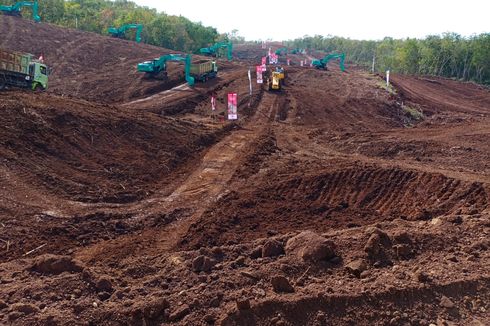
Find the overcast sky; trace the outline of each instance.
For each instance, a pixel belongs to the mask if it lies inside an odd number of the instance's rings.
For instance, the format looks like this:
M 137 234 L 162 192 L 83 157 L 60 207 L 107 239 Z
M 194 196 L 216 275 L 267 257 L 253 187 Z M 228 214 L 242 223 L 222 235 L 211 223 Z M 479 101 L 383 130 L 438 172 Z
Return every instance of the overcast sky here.
M 386 36 L 397 38 L 414 37 L 422 38 L 430 34 L 438 34 L 449 31 L 455 32 L 466 36 L 490 31 L 490 0 L 466 0 L 462 1 L 446 0 L 377 0 L 297 1 L 281 0 L 269 1 L 259 0 L 223 1 L 201 0 L 133 0 L 138 4 L 150 7 L 171 14 L 184 16 L 195 22 L 201 22 L 205 25 L 216 27 L 220 33 L 225 33 L 237 28 L 238 34 L 250 40 L 266 39 L 281 40 L 316 34 L 341 36 L 356 39 L 380 39 Z

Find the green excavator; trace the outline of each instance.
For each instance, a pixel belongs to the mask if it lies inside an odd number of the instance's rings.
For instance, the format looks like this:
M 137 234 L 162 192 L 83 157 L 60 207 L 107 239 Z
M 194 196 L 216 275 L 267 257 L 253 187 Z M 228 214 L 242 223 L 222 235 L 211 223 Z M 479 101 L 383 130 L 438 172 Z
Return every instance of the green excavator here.
M 38 14 L 38 1 L 21 1 L 9 6 L 5 5 L 0 5 L 0 12 L 2 12 L 6 15 L 22 17 L 21 10 L 24 7 L 32 7 L 32 16 L 34 21 L 36 22 L 40 22 L 41 18 Z
M 278 55 L 288 54 L 288 49 L 284 47 L 282 48 L 280 48 L 275 51 L 275 54 Z
M 142 62 L 137 65 L 138 72 L 144 72 L 147 78 L 163 79 L 167 78 L 167 62 L 170 61 L 185 62 L 185 79 L 190 86 L 194 85 L 196 80 L 203 82 L 216 77 L 218 72 L 216 62 L 212 61 L 196 64 L 192 64 L 192 55 L 188 54 L 187 55 L 175 54 L 167 54 L 149 61 Z
M 126 24 L 119 27 L 120 28 L 113 27 L 109 27 L 108 29 L 108 33 L 112 35 L 114 37 L 121 38 L 125 38 L 125 34 L 128 30 L 132 29 L 136 29 L 135 40 L 138 43 L 142 42 L 141 41 L 141 35 L 143 27 L 143 25 L 141 24 Z
M 345 53 L 340 53 L 342 54 L 329 54 L 322 59 L 316 59 L 312 61 L 312 65 L 318 69 L 327 69 L 327 65 L 330 60 L 335 59 L 340 59 L 340 68 L 343 73 L 345 70 L 344 62 L 345 58 Z
M 222 43 L 224 42 L 218 42 L 213 45 L 213 46 L 205 48 L 201 48 L 199 51 L 200 54 L 208 56 L 213 56 L 218 57 L 223 56 L 223 51 L 221 50 L 227 48 L 226 55 L 228 60 L 231 61 L 232 59 L 232 43 L 230 42 Z

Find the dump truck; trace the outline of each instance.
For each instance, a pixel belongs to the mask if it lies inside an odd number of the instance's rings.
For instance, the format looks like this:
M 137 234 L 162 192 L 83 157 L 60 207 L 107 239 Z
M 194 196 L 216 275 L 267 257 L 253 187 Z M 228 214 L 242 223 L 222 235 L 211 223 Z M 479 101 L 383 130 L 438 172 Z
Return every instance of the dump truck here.
M 138 72 L 144 72 L 146 76 L 150 78 L 163 79 L 167 77 L 167 61 L 178 61 L 185 62 L 185 66 L 184 70 L 185 74 L 185 78 L 189 85 L 193 86 L 196 80 L 199 81 L 204 82 L 217 76 L 218 70 L 217 65 L 215 61 L 209 61 L 201 63 L 192 63 L 192 55 L 190 54 L 185 55 L 179 54 L 167 54 L 153 60 L 143 62 L 138 64 L 137 67 Z
M 35 57 L 31 54 L 0 49 L 0 90 L 9 87 L 31 88 L 33 90 L 45 90 L 48 86 L 48 67 L 43 63 L 37 60 L 33 59 Z
M 190 64 L 190 68 L 189 72 L 192 77 L 196 80 L 203 82 L 205 82 L 209 79 L 215 78 L 217 75 L 218 71 L 217 66 L 215 61 L 206 61 L 208 62 Z

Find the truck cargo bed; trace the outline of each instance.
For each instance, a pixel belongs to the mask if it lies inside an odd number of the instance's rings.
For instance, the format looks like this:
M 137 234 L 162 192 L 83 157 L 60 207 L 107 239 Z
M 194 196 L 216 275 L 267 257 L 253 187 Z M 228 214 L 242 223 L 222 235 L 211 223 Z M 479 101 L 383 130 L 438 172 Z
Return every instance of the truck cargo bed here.
M 29 73 L 29 64 L 31 61 L 33 55 L 0 49 L 0 70 L 9 71 L 23 74 L 28 75 Z

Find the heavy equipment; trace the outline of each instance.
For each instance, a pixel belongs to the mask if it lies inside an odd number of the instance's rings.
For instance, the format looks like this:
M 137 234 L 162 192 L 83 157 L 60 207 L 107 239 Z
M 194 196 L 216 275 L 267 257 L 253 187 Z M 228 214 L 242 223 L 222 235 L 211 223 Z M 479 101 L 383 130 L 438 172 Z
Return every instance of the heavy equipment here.
M 342 54 L 330 54 L 326 55 L 323 59 L 317 60 L 319 59 L 316 59 L 312 61 L 312 65 L 318 69 L 327 69 L 327 65 L 330 60 L 335 59 L 340 59 L 340 68 L 343 73 L 345 70 L 344 62 L 345 58 L 345 53 L 340 53 Z
M 125 38 L 125 34 L 128 30 L 133 29 L 137 30 L 136 31 L 135 36 L 135 41 L 138 43 L 142 42 L 141 41 L 141 33 L 143 28 L 143 24 L 126 24 L 119 27 L 120 28 L 113 27 L 109 27 L 108 29 L 108 33 L 112 35 L 114 37 L 121 38 Z
M 48 75 L 49 71 L 47 66 L 37 60 L 34 60 L 32 54 L 11 51 L 0 49 L 0 90 L 10 86 L 14 87 L 29 88 L 33 90 L 45 90 L 48 86 Z
M 146 61 L 138 64 L 137 69 L 139 72 L 143 72 L 150 78 L 167 78 L 167 61 L 180 61 L 185 63 L 185 78 L 189 85 L 193 86 L 196 80 L 203 82 L 216 77 L 218 72 L 216 61 L 209 61 L 202 63 L 192 64 L 192 55 L 188 54 L 184 56 L 180 54 L 167 54 L 149 61 Z
M 219 57 L 224 56 L 223 49 L 227 48 L 226 53 L 227 58 L 230 62 L 232 59 L 232 43 L 230 42 L 222 43 L 224 42 L 219 42 L 217 43 L 216 43 L 210 47 L 205 48 L 201 48 L 199 51 L 200 54 L 208 56 L 212 56 Z
M 39 15 L 38 14 L 38 2 L 37 0 L 35 1 L 21 1 L 9 6 L 5 5 L 0 5 L 0 11 L 4 13 L 2 14 L 21 17 L 22 15 L 20 10 L 24 7 L 32 7 L 32 14 L 33 20 L 38 23 L 41 19 Z
M 284 47 L 282 48 L 280 48 L 275 51 L 275 54 L 278 55 L 288 54 L 288 49 Z
M 267 86 L 269 91 L 274 90 L 281 90 L 282 86 L 284 85 L 285 73 L 284 69 L 281 67 L 275 67 L 277 68 L 273 71 L 272 71 L 270 75 L 267 79 Z

